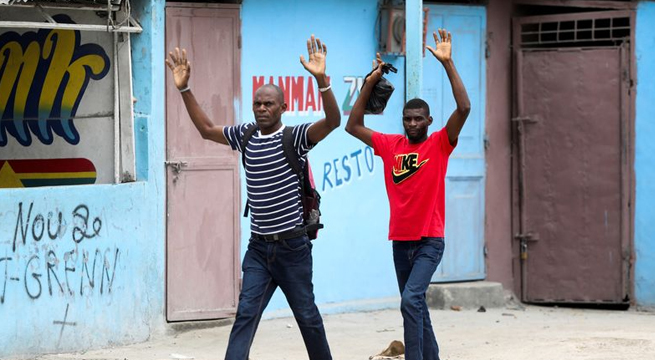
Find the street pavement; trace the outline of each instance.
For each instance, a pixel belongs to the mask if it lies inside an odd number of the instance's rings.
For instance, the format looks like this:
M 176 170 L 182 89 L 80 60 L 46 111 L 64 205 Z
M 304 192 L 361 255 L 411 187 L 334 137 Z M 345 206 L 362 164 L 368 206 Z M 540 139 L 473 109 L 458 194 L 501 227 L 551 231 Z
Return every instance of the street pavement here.
M 484 313 L 473 310 L 431 310 L 431 316 L 440 347 L 441 360 L 655 360 L 655 312 L 577 309 L 518 305 L 511 308 L 487 309 Z M 143 343 L 73 354 L 56 354 L 39 357 L 38 360 L 86 359 L 101 360 L 159 360 L 178 359 L 223 360 L 230 329 L 228 325 L 202 329 L 196 329 L 159 336 Z M 402 319 L 398 309 L 341 314 L 323 316 L 334 360 L 366 360 L 385 349 L 392 340 L 403 340 Z M 251 350 L 250 360 L 302 360 L 308 358 L 294 318 L 277 318 L 261 322 Z

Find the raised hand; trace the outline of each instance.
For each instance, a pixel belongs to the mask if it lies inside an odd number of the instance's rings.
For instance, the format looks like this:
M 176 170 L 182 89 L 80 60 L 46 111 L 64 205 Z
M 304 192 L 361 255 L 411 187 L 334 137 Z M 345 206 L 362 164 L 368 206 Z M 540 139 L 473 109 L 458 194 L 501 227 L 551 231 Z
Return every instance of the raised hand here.
M 381 78 L 383 73 L 382 72 L 382 67 L 385 63 L 383 62 L 381 58 L 380 53 L 376 53 L 376 58 L 373 62 L 373 70 L 371 74 L 366 77 L 364 81 L 366 82 L 370 79 L 374 84 L 378 82 Z
M 187 87 L 190 76 L 191 69 L 191 65 L 187 58 L 186 50 L 184 48 L 180 54 L 180 50 L 177 46 L 174 53 L 169 51 L 170 60 L 166 59 L 165 61 L 167 65 L 171 70 L 173 74 L 175 85 L 179 90 L 181 90 Z
M 326 65 L 326 59 L 327 49 L 326 45 L 313 35 L 311 35 L 311 38 L 307 40 L 307 46 L 309 61 L 306 61 L 303 55 L 300 55 L 300 61 L 304 68 L 314 76 L 317 77 L 325 75 Z
M 450 32 L 448 32 L 444 29 L 438 29 L 439 35 L 438 37 L 437 32 L 433 32 L 433 36 L 436 44 L 436 49 L 429 46 L 426 47 L 441 63 L 452 60 L 451 49 L 452 51 L 451 42 L 452 37 Z

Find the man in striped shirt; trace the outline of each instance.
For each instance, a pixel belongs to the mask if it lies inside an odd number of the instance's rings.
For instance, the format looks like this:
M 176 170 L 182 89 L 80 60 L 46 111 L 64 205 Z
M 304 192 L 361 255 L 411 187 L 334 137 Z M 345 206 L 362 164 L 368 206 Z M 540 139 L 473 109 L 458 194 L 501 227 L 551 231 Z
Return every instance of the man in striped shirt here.
M 227 127 L 214 124 L 200 107 L 188 85 L 191 67 L 184 50 L 176 49 L 166 61 L 174 76 L 175 85 L 180 90 L 189 115 L 203 138 L 227 145 L 245 154 L 245 166 L 248 202 L 251 212 L 251 238 L 243 262 L 243 281 L 236 318 L 231 333 L 225 360 L 247 360 L 252 342 L 263 311 L 278 286 L 283 291 L 294 314 L 311 360 L 332 360 L 321 316 L 315 304 L 312 279 L 312 245 L 307 236 L 303 224 L 300 182 L 284 155 L 282 143 L 283 126 L 280 115 L 288 108 L 282 90 L 273 84 L 264 85 L 255 92 L 253 103 L 253 111 L 256 122 Z M 305 166 L 307 153 L 320 141 L 340 125 L 340 111 L 325 72 L 327 47 L 313 35 L 307 40 L 308 61 L 301 54 L 300 62 L 315 78 L 322 96 L 326 117 L 314 123 L 308 123 L 293 127 L 293 147 L 301 165 Z M 244 147 L 242 143 L 245 132 L 255 125 L 257 129 Z

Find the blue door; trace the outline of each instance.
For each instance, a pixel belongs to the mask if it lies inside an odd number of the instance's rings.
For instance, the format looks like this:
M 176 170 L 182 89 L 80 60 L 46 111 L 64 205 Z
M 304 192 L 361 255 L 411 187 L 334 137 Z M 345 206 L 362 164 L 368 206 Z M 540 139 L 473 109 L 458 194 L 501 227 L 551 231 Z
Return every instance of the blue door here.
M 485 128 L 485 57 L 486 12 L 484 7 L 468 6 L 426 5 L 429 10 L 428 32 L 426 42 L 434 47 L 432 32 L 444 27 L 453 34 L 453 59 L 468 92 L 471 102 L 471 112 L 459 138 L 458 144 L 450 159 L 446 180 L 446 246 L 443 259 L 432 280 L 438 282 L 477 280 L 485 278 L 484 250 L 484 200 L 485 166 L 484 140 Z M 452 112 L 456 107 L 448 78 L 438 62 L 427 50 L 423 65 L 422 96 L 430 105 L 434 121 L 431 131 L 437 131 L 444 126 Z

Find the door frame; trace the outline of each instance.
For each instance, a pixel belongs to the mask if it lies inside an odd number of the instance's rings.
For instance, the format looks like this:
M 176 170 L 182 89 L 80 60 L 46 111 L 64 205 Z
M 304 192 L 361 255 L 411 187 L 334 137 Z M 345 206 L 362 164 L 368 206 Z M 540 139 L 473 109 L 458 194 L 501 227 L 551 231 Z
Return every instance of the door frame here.
M 237 35 L 237 42 L 234 54 L 234 62 L 237 68 L 233 83 L 235 98 L 240 99 L 234 110 L 234 126 L 240 122 L 242 90 L 241 92 L 241 4 L 203 3 L 166 2 L 165 6 L 164 23 L 166 18 L 166 11 L 170 8 L 236 10 L 240 13 L 236 19 L 238 32 Z M 241 285 L 241 228 L 240 224 L 235 224 L 234 233 L 234 271 L 235 275 L 233 280 L 233 284 L 235 296 L 234 302 L 235 306 L 231 309 L 223 309 L 215 313 L 215 319 L 220 319 L 229 317 L 233 317 L 236 313 Z M 168 211 L 169 207 L 168 190 L 169 171 L 166 169 L 165 187 L 166 185 L 165 198 L 165 209 L 166 213 L 165 224 L 165 265 L 164 288 L 165 301 L 164 316 L 167 322 L 190 321 L 205 321 L 210 319 L 172 320 L 168 319 L 168 278 L 169 274 L 168 267 L 169 260 L 168 241 L 168 232 L 169 220 Z M 234 217 L 240 222 L 241 186 L 237 185 L 235 195 L 237 206 Z M 237 154 L 233 154 L 237 164 L 236 172 L 236 183 L 240 185 L 240 173 L 241 171 L 240 158 Z M 168 143 L 167 130 L 165 129 L 165 137 L 164 154 L 166 161 L 168 165 Z M 197 165 L 200 171 L 205 166 L 204 161 Z M 219 170 L 225 168 L 226 164 L 221 163 L 217 165 Z M 167 41 L 165 38 L 164 51 L 164 56 L 168 57 L 166 50 Z M 164 125 L 168 127 L 168 119 L 164 118 Z M 165 72 L 170 71 L 165 65 Z M 165 102 L 164 107 L 169 106 Z
M 512 188 L 512 248 L 513 268 L 518 270 L 518 276 L 514 276 L 514 286 L 522 301 L 527 302 L 527 285 L 526 262 L 527 256 L 526 247 L 529 240 L 525 238 L 527 229 L 522 214 L 525 192 L 522 186 L 521 170 L 525 167 L 521 149 L 523 139 L 520 135 L 527 120 L 521 117 L 527 115 L 522 112 L 521 65 L 522 52 L 531 50 L 547 51 L 543 48 L 533 49 L 525 49 L 521 47 L 521 24 L 552 20 L 574 20 L 583 17 L 591 17 L 595 18 L 624 16 L 630 18 L 630 30 L 629 43 L 621 45 L 621 63 L 627 65 L 628 71 L 620 75 L 628 80 L 620 83 L 623 88 L 621 94 L 628 94 L 621 97 L 621 127 L 622 131 L 621 162 L 622 181 L 621 188 L 621 245 L 624 250 L 623 258 L 626 269 L 622 272 L 624 289 L 629 299 L 630 304 L 634 305 L 634 265 L 635 261 L 634 242 L 634 215 L 635 181 L 634 171 L 635 141 L 634 127 L 635 123 L 635 98 L 634 94 L 636 74 L 636 60 L 634 52 L 635 36 L 635 25 L 636 15 L 633 10 L 598 11 L 591 8 L 588 12 L 517 17 L 512 17 L 512 116 L 511 120 L 512 158 L 511 170 Z M 554 46 L 549 51 L 557 51 L 558 47 Z
M 488 14 L 487 7 L 476 4 L 469 5 L 455 4 L 425 3 L 424 8 L 428 9 L 427 42 L 433 41 L 430 34 L 430 30 L 435 30 L 440 25 L 432 23 L 432 14 L 443 17 L 444 23 L 448 18 L 461 17 L 480 17 L 480 42 L 475 45 L 479 57 L 478 101 L 477 105 L 469 88 L 469 94 L 472 98 L 473 105 L 479 112 L 479 124 L 473 123 L 470 115 L 465 127 L 480 125 L 479 152 L 459 154 L 463 147 L 461 139 L 459 146 L 449 158 L 448 171 L 444 179 L 446 190 L 445 200 L 446 214 L 446 241 L 450 236 L 457 244 L 457 226 L 448 225 L 457 216 L 448 203 L 457 202 L 456 197 L 466 193 L 456 193 L 456 187 L 465 184 L 476 184 L 479 191 L 476 204 L 479 214 L 468 224 L 479 232 L 471 245 L 476 249 L 469 250 L 456 244 L 447 248 L 439 266 L 431 278 L 431 283 L 463 282 L 484 280 L 488 273 L 485 252 L 485 211 L 487 172 L 487 157 L 484 141 L 487 124 L 487 60 L 485 54 L 488 26 L 487 22 Z M 452 99 L 449 82 L 440 65 L 435 65 L 432 57 L 429 53 L 420 61 L 425 62 L 422 77 L 439 77 L 442 82 L 436 97 Z M 443 115 L 438 112 L 444 111 L 444 103 L 437 105 L 425 92 L 429 82 L 424 79 L 422 87 L 422 98 L 432 105 L 435 118 L 430 133 L 437 131 L 446 124 L 450 111 Z M 456 250 L 460 250 L 460 255 L 466 253 L 466 257 L 471 259 L 470 268 L 476 268 L 472 271 L 465 266 L 458 266 Z M 458 174 L 452 174 L 463 167 L 468 170 Z M 434 73 L 435 66 L 439 66 L 438 73 Z

